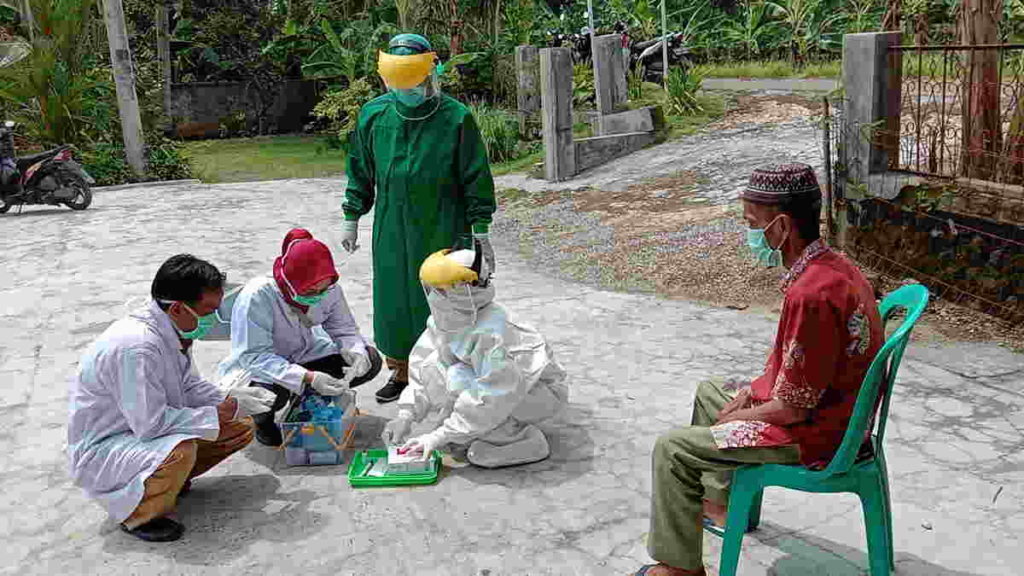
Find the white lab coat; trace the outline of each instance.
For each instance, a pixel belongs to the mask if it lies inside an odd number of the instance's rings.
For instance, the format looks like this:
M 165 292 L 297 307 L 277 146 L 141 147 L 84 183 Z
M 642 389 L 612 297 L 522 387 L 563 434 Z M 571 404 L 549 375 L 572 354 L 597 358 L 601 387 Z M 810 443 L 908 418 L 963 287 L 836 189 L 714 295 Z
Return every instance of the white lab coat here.
M 260 277 L 249 281 L 236 298 L 231 315 L 231 354 L 218 366 L 218 379 L 238 370 L 248 370 L 252 379 L 259 382 L 279 384 L 295 393 L 301 393 L 303 376 L 307 372 L 300 364 L 337 354 L 343 349 L 366 355 L 368 342 L 360 333 L 358 325 L 348 305 L 341 286 L 337 284 L 331 287 L 322 301 L 304 314 L 286 302 L 273 277 Z
M 169 316 L 151 301 L 147 306 L 112 324 L 83 355 L 69 394 L 70 419 L 68 433 L 68 452 L 70 473 L 75 483 L 103 505 L 114 520 L 122 522 L 133 512 L 143 497 L 145 481 L 180 442 L 195 438 L 214 441 L 220 433 L 216 406 L 226 397 L 216 386 L 200 377 L 190 354 L 183 353 L 181 342 Z
M 478 439 L 484 439 L 510 419 L 530 424 L 542 421 L 555 415 L 569 401 L 565 374 L 542 335 L 530 326 L 515 321 L 504 307 L 493 302 L 494 289 L 492 284 L 489 288 L 464 287 L 450 290 L 446 299 L 433 293 L 428 296 L 432 314 L 410 355 L 410 381 L 399 400 L 399 409 L 411 412 L 414 420 L 419 421 L 438 410 L 444 419 L 438 430 L 443 436 L 444 443 L 466 444 Z

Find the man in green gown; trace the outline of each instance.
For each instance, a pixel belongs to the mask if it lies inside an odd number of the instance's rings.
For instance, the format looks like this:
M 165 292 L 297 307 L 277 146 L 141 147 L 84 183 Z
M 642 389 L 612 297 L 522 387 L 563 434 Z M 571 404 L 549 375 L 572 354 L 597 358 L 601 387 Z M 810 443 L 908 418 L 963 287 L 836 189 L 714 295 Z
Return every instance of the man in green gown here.
M 444 248 L 471 247 L 474 239 L 479 240 L 493 270 L 494 256 L 489 240 L 489 227 L 496 207 L 493 182 L 484 142 L 469 108 L 439 91 L 438 79 L 443 70 L 427 39 L 415 34 L 401 34 L 392 39 L 387 52 L 380 53 L 379 70 L 389 92 L 362 107 L 350 144 L 347 167 L 348 183 L 344 205 L 343 247 L 351 253 L 358 249 L 358 219 L 376 206 L 372 233 L 374 338 L 392 373 L 389 382 L 375 394 L 379 403 L 396 401 L 408 382 L 408 356 L 415 342 L 425 328 L 429 310 L 418 276 L 419 266 L 432 253 Z

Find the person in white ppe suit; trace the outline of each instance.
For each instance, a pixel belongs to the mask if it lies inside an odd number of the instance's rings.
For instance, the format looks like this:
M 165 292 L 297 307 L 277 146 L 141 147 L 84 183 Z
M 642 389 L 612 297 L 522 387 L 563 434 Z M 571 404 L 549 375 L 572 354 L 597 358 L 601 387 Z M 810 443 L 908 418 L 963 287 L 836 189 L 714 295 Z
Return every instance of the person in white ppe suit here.
M 389 446 L 405 443 L 399 452 L 425 455 L 448 446 L 466 448 L 466 460 L 477 466 L 491 468 L 524 464 L 546 459 L 551 454 L 547 438 L 535 424 L 553 417 L 569 401 L 565 374 L 542 335 L 533 328 L 515 320 L 509 311 L 494 301 L 495 289 L 480 251 L 444 250 L 431 255 L 421 266 L 420 275 L 431 311 L 426 329 L 413 348 L 410 365 L 410 383 L 400 396 L 398 417 L 387 424 L 382 437 Z M 413 424 L 438 411 L 444 420 L 432 431 L 408 440 Z
M 274 421 L 274 413 L 282 409 L 293 395 L 301 395 L 308 386 L 321 395 L 333 396 L 372 380 L 381 371 L 383 359 L 362 335 L 346 300 L 329 248 L 305 230 L 296 228 L 288 232 L 283 242 L 280 255 L 274 263 L 272 276 L 256 278 L 247 283 L 234 302 L 231 314 L 231 354 L 218 366 L 219 376 L 225 378 L 240 372 L 248 374 L 253 385 L 272 391 L 276 396 L 272 411 L 254 417 L 256 424 L 256 439 L 263 445 L 278 446 L 284 442 L 279 428 Z
M 203 337 L 216 321 L 216 312 L 223 296 L 224 277 L 213 265 L 189 255 L 177 255 L 162 264 L 151 286 L 152 302 L 109 327 L 83 355 L 69 394 L 68 456 L 71 478 L 91 497 L 99 501 L 124 531 L 147 541 L 168 541 L 180 538 L 185 529 L 173 516 L 178 496 L 188 490 L 192 480 L 248 444 L 253 438 L 251 415 L 269 410 L 274 396 L 263 389 L 243 388 L 224 393 L 218 386 L 200 377 L 192 357 L 192 342 Z

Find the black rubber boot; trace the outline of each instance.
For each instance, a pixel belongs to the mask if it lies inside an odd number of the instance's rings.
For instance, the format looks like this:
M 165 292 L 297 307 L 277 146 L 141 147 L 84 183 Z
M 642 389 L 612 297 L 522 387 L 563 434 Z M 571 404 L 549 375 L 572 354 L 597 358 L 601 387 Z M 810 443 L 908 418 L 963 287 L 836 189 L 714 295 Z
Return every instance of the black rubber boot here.
M 376 396 L 377 401 L 382 404 L 392 402 L 398 400 L 403 390 L 408 386 L 408 382 L 401 382 L 396 380 L 392 377 L 383 388 L 377 391 Z
M 184 526 L 170 518 L 162 517 L 151 521 L 133 529 L 129 529 L 123 523 L 120 528 L 126 533 L 148 542 L 168 542 L 180 539 L 184 532 Z
M 283 442 L 283 438 L 279 427 L 274 421 L 274 412 L 265 412 L 267 413 L 257 414 L 252 416 L 255 426 L 255 436 L 258 442 L 263 445 L 273 447 L 279 447 Z

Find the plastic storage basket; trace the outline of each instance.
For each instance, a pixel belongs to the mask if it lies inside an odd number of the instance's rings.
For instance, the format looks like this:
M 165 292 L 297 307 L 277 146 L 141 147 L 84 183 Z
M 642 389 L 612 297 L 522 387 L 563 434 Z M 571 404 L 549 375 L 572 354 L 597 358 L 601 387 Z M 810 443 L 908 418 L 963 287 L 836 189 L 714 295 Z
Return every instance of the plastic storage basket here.
M 345 463 L 355 428 L 355 419 L 358 413 L 355 401 L 355 393 L 349 390 L 339 396 L 329 398 L 329 403 L 341 409 L 341 417 L 322 420 L 292 420 L 301 408 L 300 404 L 302 397 L 295 396 L 285 413 L 285 421 L 280 423 L 283 439 L 282 449 L 284 450 L 286 463 L 290 466 L 336 465 Z

